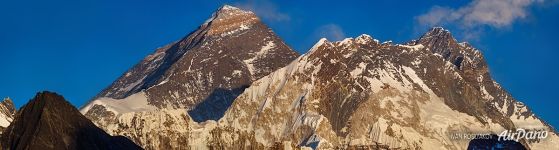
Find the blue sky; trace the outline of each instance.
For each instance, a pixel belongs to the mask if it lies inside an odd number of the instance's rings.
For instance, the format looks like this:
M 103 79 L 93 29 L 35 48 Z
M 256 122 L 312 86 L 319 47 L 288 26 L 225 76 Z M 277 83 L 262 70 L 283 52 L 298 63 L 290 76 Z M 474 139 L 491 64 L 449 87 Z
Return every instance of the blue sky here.
M 392 0 L 368 2 L 347 0 L 341 2 L 319 1 L 220 1 L 195 2 L 174 0 L 159 1 L 147 0 L 80 0 L 76 1 L 2 0 L 0 4 L 0 52 L 2 57 L 0 64 L 0 97 L 10 97 L 15 100 L 16 107 L 22 107 L 37 91 L 47 90 L 54 91 L 64 95 L 72 104 L 79 107 L 128 69 L 158 47 L 181 38 L 204 22 L 214 10 L 224 4 L 228 4 L 255 11 L 286 43 L 302 54 L 323 36 L 335 41 L 345 37 L 353 37 L 366 33 L 382 41 L 391 40 L 398 43 L 416 39 L 430 27 L 435 25 L 447 28 L 461 41 L 468 41 L 483 52 L 489 64 L 493 77 L 516 98 L 530 106 L 537 114 L 556 127 L 559 126 L 559 118 L 555 110 L 559 104 L 559 94 L 555 93 L 559 82 L 557 76 L 559 47 L 557 41 L 559 33 L 559 4 L 548 0 L 520 0 L 514 3 L 504 1 L 482 0 L 471 1 L 461 0 L 451 0 L 397 1 Z

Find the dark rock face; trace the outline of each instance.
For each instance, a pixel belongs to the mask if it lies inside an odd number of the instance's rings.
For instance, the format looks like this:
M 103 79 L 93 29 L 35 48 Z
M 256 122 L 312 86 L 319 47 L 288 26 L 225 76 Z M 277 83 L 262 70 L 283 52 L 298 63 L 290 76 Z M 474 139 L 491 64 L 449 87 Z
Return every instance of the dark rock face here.
M 208 98 L 188 112 L 194 121 L 199 122 L 203 122 L 209 120 L 219 120 L 223 115 L 225 113 L 226 109 L 230 107 L 236 97 L 242 93 L 246 87 L 243 87 L 235 89 L 230 90 L 224 89 L 217 89 L 212 92 L 208 97 Z
M 449 31 L 439 27 L 435 27 L 425 34 L 419 39 L 414 42 L 417 44 L 422 44 L 428 50 L 439 55 L 446 61 L 451 63 L 462 78 L 458 80 L 446 77 L 444 74 L 434 73 L 418 74 L 424 79 L 431 83 L 429 86 L 434 89 L 435 94 L 443 97 L 446 105 L 458 111 L 463 112 L 476 117 L 481 123 L 487 123 L 487 119 L 481 116 L 486 116 L 506 128 L 513 128 L 513 123 L 507 118 L 512 115 L 505 112 L 499 112 L 497 108 L 501 107 L 513 109 L 516 102 L 508 92 L 503 89 L 492 79 L 486 62 L 481 52 L 467 43 L 458 43 Z M 432 63 L 424 63 L 422 67 L 429 68 L 443 68 L 446 64 Z M 525 114 L 525 117 L 534 116 L 531 114 Z M 501 106 L 506 103 L 509 106 Z
M 464 62 L 469 64 L 464 64 L 470 66 L 477 67 L 486 66 L 486 65 L 480 53 L 473 51 L 465 49 L 464 47 L 469 47 L 468 43 L 458 43 L 449 31 L 444 29 L 440 27 L 435 27 L 425 34 L 419 39 L 416 42 L 416 44 L 421 44 L 434 53 L 440 54 L 444 59 L 450 62 L 459 68 L 461 68 L 463 65 L 464 58 L 467 57 L 472 62 Z
M 2 135 L 1 140 L 2 149 L 116 149 L 142 149 L 124 137 L 112 137 L 96 126 L 61 96 L 57 94 L 49 92 L 40 92 L 17 113 L 15 119 Z

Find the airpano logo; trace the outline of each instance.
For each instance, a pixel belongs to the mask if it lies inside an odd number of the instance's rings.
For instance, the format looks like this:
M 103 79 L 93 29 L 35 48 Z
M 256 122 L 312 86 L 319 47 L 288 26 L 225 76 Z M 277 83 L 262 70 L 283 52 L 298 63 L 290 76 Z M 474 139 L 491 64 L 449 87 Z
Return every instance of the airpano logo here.
M 532 140 L 537 139 L 545 139 L 548 135 L 548 131 L 544 130 L 527 130 L 523 129 L 519 128 L 521 129 L 516 129 L 516 131 L 512 130 L 505 130 L 499 134 L 499 139 L 497 140 L 502 141 L 513 140 L 517 142 L 522 139 Z
M 548 134 L 548 131 L 544 130 L 530 130 L 524 129 L 518 128 L 520 129 L 512 130 L 506 130 L 502 131 L 499 135 L 495 135 L 495 133 L 453 133 L 449 134 L 449 138 L 455 140 L 470 140 L 479 139 L 484 140 L 493 139 L 498 137 L 498 141 L 514 141 L 518 142 L 522 139 L 531 140 L 539 139 L 543 139 L 547 138 Z

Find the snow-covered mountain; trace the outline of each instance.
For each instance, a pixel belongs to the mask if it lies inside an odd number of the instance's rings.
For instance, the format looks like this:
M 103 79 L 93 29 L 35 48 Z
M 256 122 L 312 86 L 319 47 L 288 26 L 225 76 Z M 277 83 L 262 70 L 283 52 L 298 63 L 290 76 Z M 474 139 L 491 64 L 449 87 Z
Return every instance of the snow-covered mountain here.
M 16 109 L 11 99 L 10 98 L 6 98 L 1 102 L 0 103 L 0 134 L 9 126 L 12 121 L 13 121 L 16 110 Z
M 290 48 L 252 12 L 226 5 L 217 10 L 211 17 L 196 30 L 190 33 L 184 38 L 160 48 L 137 64 L 124 74 L 111 85 L 100 93 L 80 110 L 85 115 L 99 126 L 112 133 L 110 129 L 114 125 L 130 122 L 120 122 L 129 117 L 137 119 L 146 117 L 142 115 L 149 115 L 158 112 L 163 113 L 167 110 L 188 112 L 188 116 L 197 122 L 209 120 L 216 120 L 220 119 L 236 97 L 240 94 L 254 81 L 286 65 L 299 55 Z M 167 141 L 178 141 L 182 139 L 171 133 L 154 138 L 143 135 L 129 135 L 138 144 L 147 144 L 151 142 L 170 143 Z M 150 132 L 158 135 L 163 133 L 159 130 Z M 155 126 L 162 125 L 158 123 L 150 123 Z M 178 132 L 177 136 L 186 136 Z M 157 118 L 158 122 L 166 119 Z M 146 127 L 140 130 L 151 129 Z M 174 119 L 170 121 L 178 121 Z
M 547 138 L 538 140 L 522 140 L 511 145 L 522 145 L 532 149 L 556 149 L 559 144 L 559 138 L 553 128 L 533 114 L 527 106 L 516 100 L 491 78 L 488 67 L 480 51 L 465 43 L 458 42 L 449 31 L 439 27 L 432 29 L 419 38 L 403 44 L 380 42 L 369 35 L 365 35 L 334 42 L 322 38 L 305 54 L 299 57 L 290 49 L 250 12 L 229 6 L 224 6 L 199 28 L 184 39 L 159 49 L 125 74 L 80 111 L 110 134 L 126 136 L 146 149 L 248 149 L 281 148 L 345 149 L 358 148 L 441 149 L 465 149 L 473 142 L 466 139 L 453 139 L 452 134 L 499 134 L 505 130 L 525 129 L 550 131 Z
M 559 142 L 559 138 L 550 126 L 538 118 L 522 103 L 517 101 L 490 78 L 485 60 L 480 52 L 466 43 L 458 43 L 446 29 L 434 28 L 419 39 L 403 44 L 382 43 L 368 35 L 364 35 L 335 42 L 322 39 L 305 54 L 288 65 L 256 81 L 238 97 L 220 120 L 197 123 L 183 110 L 166 110 L 124 114 L 119 117 L 119 122 L 104 127 L 109 133 L 135 138 L 147 149 L 178 149 L 186 147 L 198 149 L 218 148 L 235 149 L 250 149 L 298 147 L 307 147 L 315 149 L 354 148 L 373 148 L 377 147 L 411 149 L 466 149 L 472 141 L 465 139 L 451 139 L 453 133 L 492 134 L 499 135 L 503 130 L 520 128 L 529 130 L 540 129 L 551 131 L 547 138 L 538 140 L 520 140 L 521 145 L 534 149 L 554 149 Z M 167 140 L 150 140 L 154 137 L 166 137 Z
M 246 134 L 253 134 L 257 142 L 270 147 L 275 144 L 287 141 L 292 144 L 322 149 L 360 147 L 372 147 L 378 145 L 392 148 L 417 149 L 466 149 L 470 141 L 451 139 L 452 133 L 488 133 L 497 135 L 507 129 L 542 129 L 551 132 L 545 140 L 519 141 L 531 149 L 554 149 L 559 143 L 559 138 L 550 126 L 538 118 L 522 103 L 515 100 L 490 77 L 487 66 L 480 51 L 465 43 L 459 43 L 452 37 L 450 32 L 441 28 L 434 28 L 417 40 L 404 44 L 381 43 L 367 35 L 362 35 L 354 39 L 350 38 L 332 43 L 323 38 L 308 52 L 287 66 L 255 82 L 239 96 L 218 124 Z

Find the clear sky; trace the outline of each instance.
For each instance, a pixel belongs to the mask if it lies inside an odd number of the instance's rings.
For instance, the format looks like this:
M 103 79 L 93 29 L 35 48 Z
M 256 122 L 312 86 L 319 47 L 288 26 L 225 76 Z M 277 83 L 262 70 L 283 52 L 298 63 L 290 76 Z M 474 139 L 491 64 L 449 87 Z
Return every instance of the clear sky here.
M 493 77 L 517 99 L 527 104 L 539 115 L 555 127 L 559 127 L 559 117 L 556 111 L 559 101 L 557 92 L 559 64 L 557 58 L 559 51 L 559 4 L 550 0 L 518 0 L 511 2 L 504 0 L 444 0 L 400 1 L 390 0 L 369 2 L 345 0 L 340 2 L 320 1 L 214 1 L 195 2 L 174 0 L 156 1 L 152 0 L 14 0 L 1 0 L 0 5 L 0 97 L 12 97 L 17 107 L 22 107 L 37 91 L 48 90 L 58 92 L 66 97 L 72 104 L 79 107 L 156 48 L 181 38 L 201 24 L 221 5 L 228 4 L 252 10 L 293 48 L 303 54 L 321 37 L 337 40 L 347 37 L 353 37 L 366 33 L 382 41 L 391 40 L 398 43 L 416 39 L 431 26 L 442 26 L 448 29 L 461 41 L 468 41 L 483 52 L 489 64 Z

